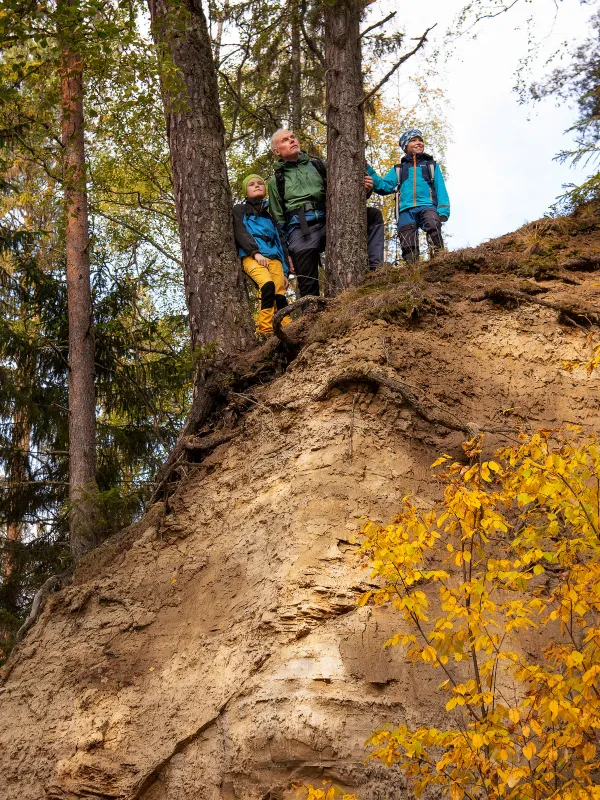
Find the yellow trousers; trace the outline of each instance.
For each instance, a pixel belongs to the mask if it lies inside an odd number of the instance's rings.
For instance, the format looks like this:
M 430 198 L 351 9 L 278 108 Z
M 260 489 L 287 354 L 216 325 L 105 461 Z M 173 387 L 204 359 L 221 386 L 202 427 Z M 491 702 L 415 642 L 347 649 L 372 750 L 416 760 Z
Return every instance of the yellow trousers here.
M 280 309 L 286 306 L 284 274 L 282 265 L 279 260 L 269 259 L 269 267 L 262 267 L 253 257 L 247 256 L 242 259 L 243 269 L 260 290 L 261 298 L 260 308 L 257 321 L 257 333 L 262 334 L 271 334 L 273 329 L 272 323 L 275 308 Z M 290 317 L 285 317 L 281 326 L 291 323 Z

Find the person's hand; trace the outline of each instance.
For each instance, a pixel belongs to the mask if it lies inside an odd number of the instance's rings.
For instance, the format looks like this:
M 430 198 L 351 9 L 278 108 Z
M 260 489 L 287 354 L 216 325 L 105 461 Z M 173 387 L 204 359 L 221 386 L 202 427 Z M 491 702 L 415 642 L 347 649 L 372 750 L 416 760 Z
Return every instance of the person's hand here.
M 289 287 L 289 281 L 287 276 L 284 276 L 284 291 L 287 291 Z
M 288 256 L 289 271 L 291 275 L 295 275 L 295 269 L 291 256 Z
M 259 253 L 255 253 L 254 259 L 260 266 L 268 268 L 269 264 L 269 259 Z
M 374 186 L 373 178 L 369 175 L 365 175 L 364 180 L 364 187 L 367 192 L 372 191 Z
M 440 216 L 440 220 L 445 223 L 448 219 L 448 217 L 446 216 Z

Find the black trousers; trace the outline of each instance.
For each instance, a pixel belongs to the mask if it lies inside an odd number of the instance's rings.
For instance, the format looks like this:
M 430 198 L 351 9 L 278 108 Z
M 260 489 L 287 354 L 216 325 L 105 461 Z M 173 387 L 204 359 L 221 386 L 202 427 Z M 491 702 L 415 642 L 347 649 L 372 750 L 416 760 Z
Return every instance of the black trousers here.
M 403 259 L 408 263 L 417 261 L 419 257 L 419 227 L 425 232 L 431 245 L 430 253 L 433 257 L 436 252 L 444 247 L 441 231 L 442 221 L 437 211 L 433 208 L 427 208 L 423 210 L 411 209 L 401 213 L 398 222 L 398 233 Z
M 318 273 L 320 262 L 320 255 L 325 249 L 325 222 L 320 222 L 310 226 L 309 234 L 305 235 L 297 228 L 293 229 L 288 237 L 288 248 L 292 257 L 297 278 L 299 295 L 303 297 L 309 295 L 319 295 L 319 282 Z M 383 262 L 384 252 L 384 226 L 383 215 L 379 209 L 372 207 L 367 207 L 366 211 L 367 219 L 367 234 L 369 269 L 374 270 Z

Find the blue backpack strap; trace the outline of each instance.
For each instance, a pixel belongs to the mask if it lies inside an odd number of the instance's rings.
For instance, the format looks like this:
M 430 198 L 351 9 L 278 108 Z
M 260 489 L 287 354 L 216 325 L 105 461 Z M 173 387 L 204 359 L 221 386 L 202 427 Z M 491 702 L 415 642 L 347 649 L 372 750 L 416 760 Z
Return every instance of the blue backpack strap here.
M 393 166 L 396 172 L 397 184 L 397 188 L 395 198 L 395 214 L 397 220 L 399 216 L 400 192 L 402 184 L 407 178 L 408 174 L 409 165 L 406 161 Z
M 435 190 L 434 182 L 435 174 L 436 164 L 435 160 L 431 159 L 422 165 L 422 169 L 423 177 L 426 181 L 430 187 L 431 192 L 432 196 L 432 200 L 433 204 L 437 206 L 437 194 Z

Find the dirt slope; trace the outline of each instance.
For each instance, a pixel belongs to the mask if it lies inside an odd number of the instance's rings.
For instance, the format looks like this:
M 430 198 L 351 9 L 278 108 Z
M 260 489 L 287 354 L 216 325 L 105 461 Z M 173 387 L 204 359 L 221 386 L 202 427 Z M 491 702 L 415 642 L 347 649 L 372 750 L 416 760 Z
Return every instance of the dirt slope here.
M 430 266 L 424 278 L 384 272 L 303 327 L 306 344 L 282 377 L 251 391 L 250 409 L 239 424 L 239 434 L 196 465 L 168 505 L 156 504 L 141 523 L 106 544 L 81 565 L 73 585 L 51 596 L 43 613 L 8 666 L 0 696 L 0 798 L 19 800 L 272 800 L 293 797 L 292 781 L 331 777 L 366 800 L 399 800 L 406 796 L 400 777 L 364 761 L 366 734 L 386 722 L 441 722 L 443 704 L 436 692 L 437 676 L 408 664 L 398 649 L 383 652 L 381 645 L 398 624 L 387 610 L 355 607 L 369 580 L 357 559 L 354 539 L 362 514 L 382 520 L 392 517 L 402 497 L 411 491 L 426 505 L 440 492 L 428 468 L 440 450 L 459 456 L 464 433 L 422 420 L 396 393 L 369 383 L 351 383 L 315 400 L 329 380 L 350 370 L 373 370 L 409 385 L 428 415 L 501 431 L 487 437 L 489 449 L 519 427 L 559 426 L 570 420 L 597 429 L 600 416 L 597 377 L 561 369 L 561 361 L 589 356 L 588 325 L 600 311 L 599 219 L 592 211 L 571 220 L 543 221 L 477 249 L 451 254 Z

